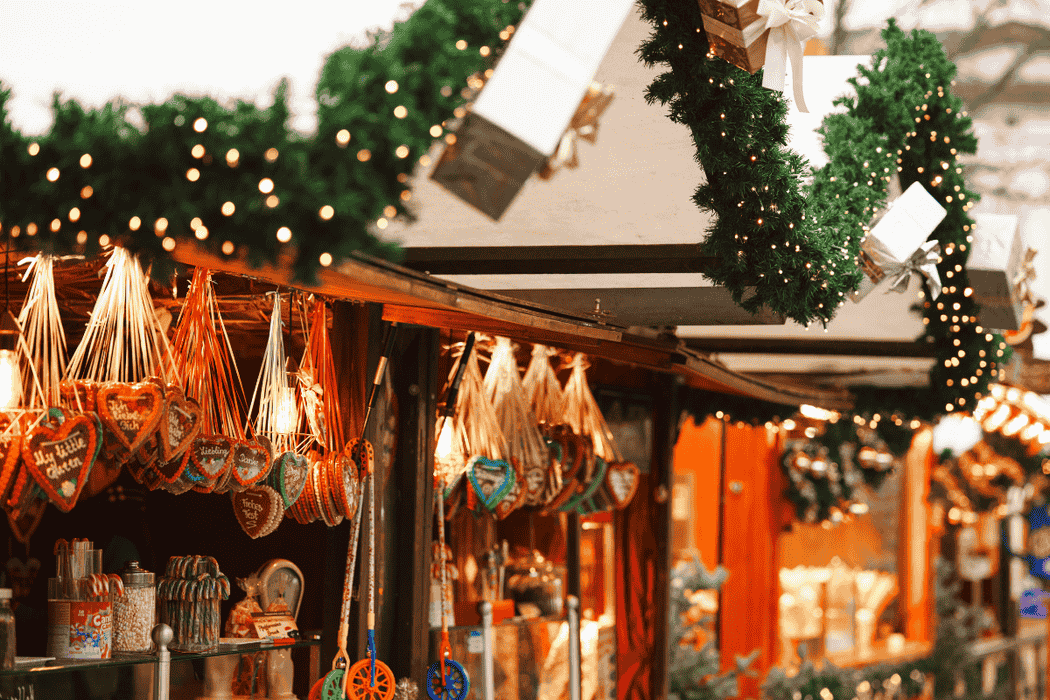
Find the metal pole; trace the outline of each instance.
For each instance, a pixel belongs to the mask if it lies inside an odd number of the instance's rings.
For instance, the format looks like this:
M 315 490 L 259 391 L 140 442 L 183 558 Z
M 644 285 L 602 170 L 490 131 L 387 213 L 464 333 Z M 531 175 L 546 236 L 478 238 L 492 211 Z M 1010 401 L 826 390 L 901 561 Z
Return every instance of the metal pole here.
M 169 700 L 171 654 L 168 648 L 173 639 L 173 629 L 163 622 L 154 627 L 151 633 L 151 637 L 157 648 L 157 662 L 154 674 L 153 693 L 153 700 Z
M 578 598 L 574 595 L 567 596 L 568 618 L 569 674 L 569 686 L 570 700 L 581 700 L 582 691 L 581 684 L 581 661 L 579 607 L 580 603 Z
M 492 603 L 488 601 L 482 601 L 478 607 L 482 622 L 483 646 L 484 700 L 495 700 L 494 668 Z

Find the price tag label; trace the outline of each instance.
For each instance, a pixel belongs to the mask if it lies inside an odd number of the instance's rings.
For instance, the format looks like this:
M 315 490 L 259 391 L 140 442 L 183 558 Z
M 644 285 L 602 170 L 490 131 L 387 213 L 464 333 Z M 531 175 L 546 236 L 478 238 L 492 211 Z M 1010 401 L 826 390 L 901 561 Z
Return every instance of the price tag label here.
M 479 654 L 483 652 L 484 648 L 483 637 L 481 631 L 472 631 L 468 633 L 467 646 L 468 653 L 475 654 Z
M 252 613 L 252 622 L 257 637 L 261 639 L 269 638 L 276 639 L 284 639 L 289 637 L 290 632 L 297 629 L 296 623 L 289 612 L 262 612 L 260 613 Z

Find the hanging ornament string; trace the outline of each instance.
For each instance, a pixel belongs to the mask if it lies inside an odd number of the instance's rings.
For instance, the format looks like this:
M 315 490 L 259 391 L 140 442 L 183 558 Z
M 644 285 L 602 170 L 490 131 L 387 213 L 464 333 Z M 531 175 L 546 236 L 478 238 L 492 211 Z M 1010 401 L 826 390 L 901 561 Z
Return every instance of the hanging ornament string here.
M 267 342 L 262 359 L 262 363 L 247 415 L 254 416 L 257 432 L 270 440 L 276 455 L 288 451 L 298 451 L 297 433 L 303 414 L 294 386 L 289 383 L 283 331 L 283 307 L 281 294 L 275 291 Z
M 545 346 L 537 344 L 533 346 L 531 360 L 526 370 L 522 383 L 529 405 L 539 424 L 549 426 L 563 422 L 563 411 L 564 393 L 549 359 L 557 352 Z
M 345 437 L 338 397 L 338 383 L 328 330 L 328 320 L 326 303 L 318 298 L 311 303 L 308 314 L 309 328 L 303 357 L 298 374 L 299 389 L 310 430 L 319 445 L 329 452 L 340 450 Z
M 203 410 L 202 435 L 225 435 L 243 439 L 243 424 L 240 416 L 247 414 L 241 380 L 230 341 L 216 300 L 210 271 L 198 268 L 194 272 L 172 342 L 173 353 L 178 358 L 184 374 L 184 387 L 187 396 L 197 401 Z
M 23 282 L 31 277 L 29 289 L 18 318 L 28 350 L 27 355 L 28 362 L 23 366 L 22 379 L 23 386 L 38 379 L 42 395 L 38 402 L 32 396 L 26 404 L 27 408 L 43 410 L 51 406 L 60 406 L 60 385 L 67 362 L 67 352 L 66 339 L 55 292 L 54 267 L 54 257 L 45 253 L 30 259 L 29 266 L 23 276 Z
M 572 371 L 565 387 L 564 420 L 576 434 L 591 440 L 595 454 L 607 462 L 621 462 L 622 458 L 616 445 L 614 437 L 600 410 L 587 382 L 586 371 L 588 364 L 585 355 L 577 352 L 569 363 Z
M 490 364 L 484 379 L 484 386 L 496 413 L 501 431 L 507 443 L 507 457 L 517 463 L 524 476 L 526 490 L 525 503 L 538 504 L 542 491 L 543 481 L 549 465 L 549 450 L 530 406 L 519 372 L 513 345 L 509 338 L 497 337 Z
M 135 256 L 122 247 L 114 247 L 106 264 L 106 275 L 82 339 L 69 363 L 67 374 L 69 378 L 105 382 L 133 383 L 155 376 L 166 382 L 177 382 L 179 377 L 166 336 L 157 319 L 148 288 L 148 279 Z

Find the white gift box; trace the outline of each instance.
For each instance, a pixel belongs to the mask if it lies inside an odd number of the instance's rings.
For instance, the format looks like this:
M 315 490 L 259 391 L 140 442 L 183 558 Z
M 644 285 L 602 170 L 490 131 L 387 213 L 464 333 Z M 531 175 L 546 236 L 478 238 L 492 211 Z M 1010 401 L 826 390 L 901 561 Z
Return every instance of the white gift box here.
M 431 177 L 468 203 L 497 221 L 530 174 L 553 154 L 613 40 L 634 4 L 633 0 L 536 0 L 519 26 L 457 136 L 456 144 L 447 148 Z
M 915 271 L 901 269 L 926 241 L 929 236 L 945 217 L 947 212 L 920 183 L 914 182 L 905 192 L 892 201 L 870 230 L 861 245 L 861 266 L 866 274 L 858 289 L 852 296 L 853 301 L 859 301 L 885 278 L 906 273 L 909 277 Z M 895 176 L 891 181 L 890 194 L 895 189 L 891 184 L 898 181 Z M 931 253 L 929 257 L 936 261 L 936 253 Z M 907 289 L 906 281 L 900 291 Z M 936 274 L 935 266 L 930 273 Z M 934 291 L 939 294 L 939 285 Z M 926 264 L 936 264 L 928 260 Z
M 984 213 L 973 215 L 976 222 L 966 267 L 974 298 L 980 306 L 979 317 L 982 325 L 989 328 L 1008 330 L 1018 330 L 1022 323 L 1024 304 L 1018 284 L 1018 276 L 1022 271 L 1024 251 L 1020 235 L 1018 217 L 1014 215 Z

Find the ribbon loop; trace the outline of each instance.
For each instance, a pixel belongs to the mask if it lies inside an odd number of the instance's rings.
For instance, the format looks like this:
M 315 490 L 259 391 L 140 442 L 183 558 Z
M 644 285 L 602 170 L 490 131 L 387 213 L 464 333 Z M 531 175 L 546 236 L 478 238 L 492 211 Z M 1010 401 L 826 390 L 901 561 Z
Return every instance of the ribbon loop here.
M 887 277 L 894 277 L 887 292 L 906 293 L 912 274 L 915 273 L 925 277 L 930 291 L 931 298 L 936 299 L 942 291 L 942 283 L 936 266 L 940 258 L 940 244 L 936 241 L 925 241 L 904 263 L 883 262 L 881 266 Z
M 769 30 L 764 66 L 763 88 L 784 91 L 787 63 L 790 59 L 793 76 L 793 90 L 796 105 L 800 112 L 808 113 L 803 94 L 803 49 L 805 42 L 817 34 L 820 21 L 824 19 L 825 9 L 820 0 L 760 0 L 756 13 L 765 18 L 764 28 Z
M 555 152 L 542 167 L 538 174 L 543 179 L 550 179 L 559 168 L 575 169 L 579 166 L 578 143 L 581 139 L 591 143 L 596 143 L 599 124 L 598 120 L 613 100 L 614 94 L 612 87 L 593 82 L 589 87 L 575 113 Z

